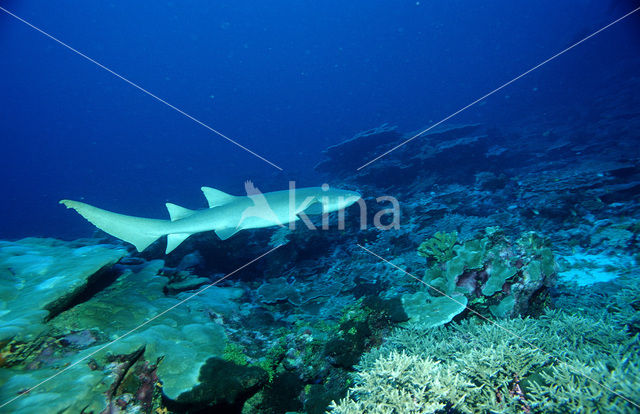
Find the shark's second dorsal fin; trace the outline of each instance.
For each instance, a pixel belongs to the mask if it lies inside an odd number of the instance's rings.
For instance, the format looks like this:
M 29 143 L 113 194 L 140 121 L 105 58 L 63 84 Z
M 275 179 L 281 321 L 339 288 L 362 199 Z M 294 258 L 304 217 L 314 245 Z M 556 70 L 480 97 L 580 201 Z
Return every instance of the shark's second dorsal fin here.
M 194 213 L 194 211 L 177 205 L 172 203 L 166 203 L 167 208 L 170 216 L 171 221 L 175 221 L 189 216 Z
M 238 197 L 226 193 L 216 189 L 204 186 L 201 188 L 208 202 L 210 208 L 217 207 L 228 203 L 232 201 Z

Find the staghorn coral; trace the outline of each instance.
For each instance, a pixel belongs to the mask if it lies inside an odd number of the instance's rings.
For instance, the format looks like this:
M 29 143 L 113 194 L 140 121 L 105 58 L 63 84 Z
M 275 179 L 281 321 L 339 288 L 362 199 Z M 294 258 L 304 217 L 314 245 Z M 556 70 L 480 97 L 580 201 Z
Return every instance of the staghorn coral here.
M 477 387 L 452 371 L 449 367 L 428 357 L 423 358 L 415 355 L 408 355 L 403 352 L 394 351 L 375 360 L 370 364 L 359 365 L 359 371 L 355 376 L 355 384 L 346 398 L 337 403 L 333 402 L 330 408 L 333 413 L 342 414 L 368 413 L 373 414 L 401 413 L 412 414 L 422 414 L 439 412 L 447 408 L 453 408 L 465 413 L 472 412 L 464 401 L 468 393 L 477 392 Z
M 640 361 L 637 357 L 629 360 L 619 361 L 612 366 L 602 361 L 595 361 L 591 366 L 581 361 L 577 361 L 570 364 L 558 364 L 540 373 L 541 381 L 532 381 L 529 390 L 531 398 L 535 403 L 536 412 L 559 413 L 582 411 L 591 413 L 610 412 L 622 413 L 637 412 L 638 392 L 640 385 L 638 378 L 640 371 Z
M 637 411 L 640 400 L 640 340 L 629 324 L 629 318 L 635 317 L 638 313 L 632 305 L 640 299 L 640 289 L 631 284 L 608 297 L 606 306 L 585 310 L 575 307 L 559 310 L 549 310 L 541 318 L 518 318 L 500 321 L 500 325 L 476 319 L 466 320 L 458 324 L 426 330 L 416 324 L 398 330 L 380 347 L 364 355 L 356 373 L 356 378 L 370 378 L 372 373 L 365 374 L 361 371 L 380 371 L 390 359 L 389 355 L 404 355 L 418 365 L 437 362 L 438 372 L 447 372 L 449 376 L 437 377 L 449 388 L 455 388 L 461 383 L 470 385 L 465 392 L 464 404 L 455 408 L 460 411 L 469 410 L 480 413 L 531 413 L 602 412 L 633 413 Z M 454 401 L 444 397 L 435 400 L 427 394 L 415 395 L 409 385 L 399 391 L 381 387 L 371 382 L 359 382 L 347 399 L 332 405 L 335 413 L 394 413 L 422 411 L 403 411 L 409 402 L 419 407 L 423 404 L 436 412 L 445 412 L 448 406 L 438 408 L 433 402 Z M 385 401 L 385 411 L 368 410 L 369 404 L 376 401 Z M 410 398 L 408 402 L 396 403 L 396 398 Z

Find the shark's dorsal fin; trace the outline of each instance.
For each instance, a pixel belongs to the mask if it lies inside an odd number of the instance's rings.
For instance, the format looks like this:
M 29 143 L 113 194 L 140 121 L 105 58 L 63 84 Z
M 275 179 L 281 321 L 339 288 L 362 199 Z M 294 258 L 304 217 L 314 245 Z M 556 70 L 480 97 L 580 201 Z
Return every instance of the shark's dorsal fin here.
M 177 205 L 172 203 L 166 203 L 167 208 L 170 216 L 171 221 L 175 221 L 189 216 L 194 213 L 194 211 Z
M 210 208 L 220 206 L 228 203 L 232 201 L 237 198 L 237 197 L 221 191 L 210 187 L 203 186 L 201 189 L 205 196 L 208 202 Z

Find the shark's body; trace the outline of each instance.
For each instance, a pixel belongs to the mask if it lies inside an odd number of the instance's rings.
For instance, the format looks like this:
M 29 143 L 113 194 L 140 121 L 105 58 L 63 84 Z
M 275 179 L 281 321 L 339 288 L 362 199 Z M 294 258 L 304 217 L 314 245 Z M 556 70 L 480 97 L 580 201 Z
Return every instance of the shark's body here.
M 167 235 L 166 253 L 170 252 L 192 234 L 212 230 L 224 241 L 240 230 L 284 225 L 299 220 L 302 214 L 317 214 L 333 212 L 344 208 L 354 203 L 360 198 L 359 194 L 352 191 L 338 190 L 321 187 L 312 187 L 264 193 L 260 193 L 251 183 L 247 183 L 247 196 L 234 196 L 209 187 L 201 187 L 209 204 L 209 209 L 199 210 L 190 210 L 170 203 L 166 203 L 171 220 L 151 219 L 124 215 L 107 211 L 81 202 L 61 199 L 60 203 L 75 210 L 86 219 L 100 229 L 113 236 L 133 244 L 138 251 L 142 251 L 161 236 Z

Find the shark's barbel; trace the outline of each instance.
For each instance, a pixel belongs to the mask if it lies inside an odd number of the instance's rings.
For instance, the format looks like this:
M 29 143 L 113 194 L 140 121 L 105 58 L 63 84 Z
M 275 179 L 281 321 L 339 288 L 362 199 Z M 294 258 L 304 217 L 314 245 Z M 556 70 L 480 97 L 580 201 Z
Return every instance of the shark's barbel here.
M 152 219 L 130 216 L 107 211 L 81 202 L 69 200 L 60 200 L 61 204 L 73 209 L 98 228 L 115 237 L 133 244 L 138 251 L 142 251 L 161 236 L 167 235 L 166 253 L 170 252 L 192 234 L 212 230 L 224 241 L 240 230 L 284 225 L 301 219 L 301 214 L 321 214 L 340 210 L 351 205 L 361 198 L 360 194 L 347 190 L 331 189 L 327 186 L 304 188 L 262 193 L 249 182 L 245 185 L 248 196 L 234 196 L 212 188 L 201 187 L 210 207 L 202 210 L 192 210 L 170 203 L 166 203 L 171 220 Z

